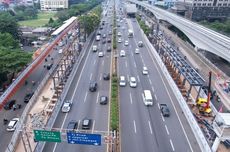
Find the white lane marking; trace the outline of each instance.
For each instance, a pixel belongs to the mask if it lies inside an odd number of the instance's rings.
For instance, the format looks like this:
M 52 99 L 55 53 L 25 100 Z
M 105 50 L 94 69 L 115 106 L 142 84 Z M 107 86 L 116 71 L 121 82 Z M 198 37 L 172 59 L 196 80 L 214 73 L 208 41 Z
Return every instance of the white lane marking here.
M 96 103 L 98 103 L 99 99 L 99 93 L 98 91 L 97 96 Z
M 160 109 L 160 105 L 161 104 L 157 103 L 159 109 Z
M 152 82 L 150 78 L 149 81 L 151 86 L 152 86 Z
M 129 75 L 127 75 L 127 80 L 129 83 Z
M 95 120 L 93 120 L 92 130 L 92 134 L 94 132 L 95 124 Z
M 183 132 L 189 145 L 190 150 L 193 151 L 191 144 L 186 133 L 181 121 L 175 106 L 173 102 L 172 98 L 170 94 L 167 86 L 166 85 L 162 75 L 158 67 L 159 65 L 158 63 L 156 64 L 154 58 L 153 60 L 152 54 L 147 46 L 147 50 L 153 62 L 154 65 L 155 63 L 156 67 L 157 71 L 158 71 L 159 75 L 160 76 L 164 86 L 169 97 L 174 109 L 176 114 L 181 127 L 182 127 Z
M 92 80 L 92 72 L 90 75 L 90 80 Z
M 104 59 L 102 62 L 102 66 L 104 66 Z
M 138 82 L 140 82 L 140 80 L 139 75 L 137 76 Z
M 136 125 L 135 120 L 133 121 L 134 127 L 134 131 L 136 134 Z
M 128 66 L 127 61 L 125 61 L 125 65 L 127 69 Z
M 80 124 L 81 120 L 78 121 L 77 130 L 79 130 L 80 126 Z
M 170 143 L 173 151 L 175 151 L 173 143 L 171 139 L 170 138 Z
M 100 78 L 100 82 L 102 79 L 103 75 L 101 73 Z
M 143 65 L 144 66 L 145 66 L 142 55 L 140 55 Z
M 135 61 L 134 64 L 135 69 L 137 67 Z
M 94 66 L 96 64 L 96 60 L 94 60 Z
M 88 93 L 87 91 L 84 98 L 84 102 L 86 102 L 86 98 L 87 98 Z
M 169 132 L 167 126 L 165 124 L 165 128 L 168 135 L 169 135 Z
M 130 101 L 132 105 L 132 96 L 130 92 Z
M 153 92 L 155 92 L 153 85 L 152 87 L 151 87 Z
M 165 121 L 164 117 L 161 112 L 161 116 L 164 123 Z
M 152 130 L 151 124 L 149 120 L 148 122 L 151 135 L 153 133 Z
M 157 98 L 156 94 L 154 95 L 156 100 L 157 100 Z
M 90 52 L 89 50 L 85 61 L 82 69 L 81 70 L 78 81 L 77 82 L 75 89 L 71 98 L 71 101 L 73 101 L 74 96 L 76 93 L 80 80 L 83 72 L 82 72 L 84 69 L 87 62 L 86 62 L 88 59 Z M 61 128 L 62 129 L 64 125 L 65 121 L 67 117 L 67 113 L 68 114 L 67 112 L 62 123 Z M 57 143 L 55 143 L 53 150 L 53 152 L 55 152 L 57 145 Z M 92 49 L 92 45 L 94 42 L 94 40 L 92 44 L 91 42 L 90 51 Z

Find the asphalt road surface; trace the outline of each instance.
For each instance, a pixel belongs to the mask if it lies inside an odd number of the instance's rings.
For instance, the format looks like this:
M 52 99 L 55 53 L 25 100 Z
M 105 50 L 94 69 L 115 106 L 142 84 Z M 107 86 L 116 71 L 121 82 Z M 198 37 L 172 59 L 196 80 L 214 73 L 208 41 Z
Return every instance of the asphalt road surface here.
M 120 87 L 119 90 L 120 103 L 121 133 L 121 151 L 128 152 L 138 152 L 143 151 L 148 152 L 157 151 L 155 152 L 178 151 L 201 151 L 198 146 L 189 126 L 185 118 L 181 112 L 181 110 L 173 93 L 158 66 L 150 52 L 146 47 L 140 48 L 140 54 L 135 54 L 134 52 L 137 47 L 138 41 L 143 41 L 137 21 L 134 19 L 123 19 L 122 23 L 120 20 L 116 23 L 121 25 L 117 30 L 117 31 L 122 33 L 122 43 L 118 43 L 118 52 L 125 49 L 126 55 L 125 57 L 119 57 L 118 62 L 119 76 L 124 75 L 128 83 L 125 87 Z M 143 102 L 142 96 L 143 90 L 150 90 L 154 99 L 154 105 L 150 107 L 146 107 Z M 168 105 L 171 114 L 169 118 L 164 118 L 161 114 L 159 107 L 159 103 L 165 103 Z M 131 88 L 129 85 L 129 80 L 130 76 L 134 76 L 137 81 L 137 88 Z M 149 71 L 149 75 L 142 75 L 142 69 L 145 65 Z M 134 32 L 134 38 L 128 38 L 128 29 L 132 29 Z M 129 46 L 124 46 L 125 39 L 129 41 Z
M 103 80 L 103 73 L 109 73 L 111 65 L 111 52 L 106 51 L 108 46 L 111 46 L 111 43 L 102 44 L 102 36 L 100 41 L 93 40 L 87 50 L 85 59 L 81 62 L 81 66 L 77 70 L 78 70 L 71 84 L 70 89 L 65 100 L 69 100 L 74 103 L 70 112 L 65 114 L 60 112 L 56 120 L 53 128 L 57 128 L 66 129 L 70 121 L 74 120 L 78 122 L 78 131 L 81 132 L 83 131 L 81 127 L 82 119 L 87 118 L 92 120 L 92 124 L 90 130 L 86 131 L 88 133 L 99 133 L 103 136 L 108 134 L 109 128 L 109 104 L 105 105 L 99 105 L 99 97 L 103 95 L 109 97 L 110 91 L 110 81 Z M 57 144 L 53 143 L 48 143 L 45 145 L 44 152 L 64 152 L 62 151 L 74 152 L 78 151 L 83 152 L 99 152 L 107 150 L 107 145 L 102 141 L 102 146 L 94 146 L 73 144 L 69 144 L 65 141 Z M 103 18 L 106 22 L 101 31 L 101 35 L 106 34 L 106 39 L 112 39 L 112 35 L 108 35 L 109 31 L 112 31 L 112 27 L 109 25 L 112 23 L 112 19 L 111 15 L 107 15 L 107 17 Z M 89 92 L 89 83 L 92 81 L 96 81 L 98 85 L 97 92 Z M 97 52 L 92 52 L 92 46 L 96 44 L 99 48 Z M 98 52 L 104 51 L 104 57 L 98 57 Z

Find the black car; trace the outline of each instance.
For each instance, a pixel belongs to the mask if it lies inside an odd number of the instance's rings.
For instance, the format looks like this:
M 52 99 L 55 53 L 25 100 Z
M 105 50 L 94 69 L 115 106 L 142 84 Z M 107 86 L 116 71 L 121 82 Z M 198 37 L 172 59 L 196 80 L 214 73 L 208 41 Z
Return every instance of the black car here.
M 169 117 L 170 116 L 170 112 L 168 107 L 167 104 L 160 104 L 160 109 L 162 113 L 163 116 L 165 117 Z
M 49 64 L 46 66 L 48 71 L 49 70 L 52 68 L 53 64 L 51 64 L 53 63 Z
M 12 109 L 13 106 L 16 102 L 16 100 L 10 100 L 5 104 L 4 108 L 5 110 L 9 110 Z
M 100 99 L 100 104 L 102 105 L 106 105 L 108 102 L 108 97 L 104 96 L 101 96 Z
M 77 121 L 73 120 L 69 122 L 67 127 L 67 131 L 70 132 L 72 132 L 77 129 L 78 125 Z
M 26 94 L 26 96 L 24 98 L 24 102 L 27 103 L 28 103 L 31 98 L 32 97 L 34 93 L 33 92 L 31 93 Z
M 110 73 L 104 73 L 103 76 L 104 81 L 105 80 L 109 80 L 110 78 Z
M 89 89 L 91 92 L 95 92 L 97 89 L 97 83 L 95 82 L 90 82 Z
M 109 46 L 108 45 L 107 52 L 111 52 L 111 47 Z
M 109 37 L 107 40 L 108 43 L 111 43 L 111 39 Z
M 89 119 L 86 118 L 82 120 L 82 129 L 90 129 L 91 123 L 91 121 L 93 120 Z

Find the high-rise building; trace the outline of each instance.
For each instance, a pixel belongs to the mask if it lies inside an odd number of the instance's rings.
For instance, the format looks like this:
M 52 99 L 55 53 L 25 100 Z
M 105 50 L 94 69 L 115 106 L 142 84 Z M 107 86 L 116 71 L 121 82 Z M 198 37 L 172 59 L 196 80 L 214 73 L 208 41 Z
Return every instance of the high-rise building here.
M 40 2 L 41 10 L 48 11 L 54 11 L 60 9 L 64 9 L 68 8 L 68 0 L 40 0 Z

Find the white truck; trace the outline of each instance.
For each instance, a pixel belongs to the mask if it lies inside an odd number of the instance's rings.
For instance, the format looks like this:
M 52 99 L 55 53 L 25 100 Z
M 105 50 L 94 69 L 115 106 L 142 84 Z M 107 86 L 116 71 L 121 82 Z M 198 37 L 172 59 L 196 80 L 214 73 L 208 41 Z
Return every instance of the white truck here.
M 97 35 L 96 37 L 96 41 L 100 41 L 100 35 Z
M 93 45 L 92 51 L 95 52 L 97 52 L 97 45 Z
M 151 91 L 149 90 L 144 90 L 144 91 L 142 95 L 144 104 L 147 106 L 152 106 L 153 104 L 153 99 L 151 93 Z

